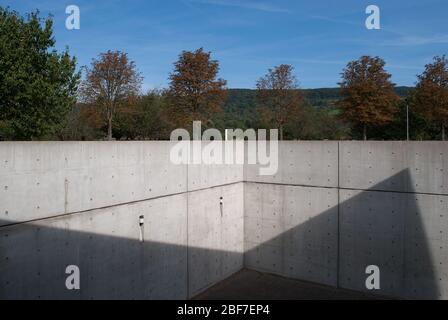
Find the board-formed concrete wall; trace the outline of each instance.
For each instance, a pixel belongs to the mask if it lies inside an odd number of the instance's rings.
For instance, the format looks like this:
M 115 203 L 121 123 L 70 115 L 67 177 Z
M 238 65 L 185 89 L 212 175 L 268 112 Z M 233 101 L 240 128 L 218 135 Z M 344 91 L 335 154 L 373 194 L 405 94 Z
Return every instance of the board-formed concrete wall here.
M 170 160 L 170 151 L 174 143 L 164 142 L 1 142 L 0 148 L 0 299 L 45 299 L 50 298 L 79 299 L 186 299 L 196 294 L 243 267 L 243 165 L 175 165 Z M 68 276 L 65 272 L 68 265 L 76 265 L 80 268 L 81 290 L 67 290 L 65 283 Z M 143 214 L 144 224 L 141 230 L 139 223 Z

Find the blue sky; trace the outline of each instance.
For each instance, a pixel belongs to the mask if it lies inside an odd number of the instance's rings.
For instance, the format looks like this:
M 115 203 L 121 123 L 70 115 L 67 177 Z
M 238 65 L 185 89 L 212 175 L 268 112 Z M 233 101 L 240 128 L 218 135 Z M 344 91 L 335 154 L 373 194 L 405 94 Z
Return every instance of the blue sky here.
M 56 0 L 0 0 L 0 5 L 7 6 L 22 13 L 38 8 L 44 16 L 51 13 L 55 21 L 55 35 L 58 48 L 69 47 L 71 53 L 76 56 L 80 65 L 88 65 L 92 58 L 109 49 L 125 51 L 136 63 L 144 78 L 144 89 L 166 87 L 173 64 L 182 50 L 192 50 L 203 47 L 221 62 L 220 76 L 227 80 L 229 88 L 253 88 L 257 79 L 269 68 L 282 63 L 290 64 L 294 66 L 302 88 L 335 87 L 340 78 L 340 73 L 347 62 L 363 55 L 378 55 L 385 59 L 387 70 L 393 74 L 393 81 L 399 85 L 413 85 L 417 75 L 435 55 L 448 54 L 448 0 L 442 0 L 332 0 L 275 1 L 265 0 L 169 0 L 162 1 L 144 0 L 117 1 L 113 0 L 73 0 L 69 2 Z M 65 27 L 65 7 L 72 4 L 79 6 L 81 13 L 81 29 L 68 31 Z M 373 4 L 381 8 L 381 30 L 369 30 L 365 29 L 366 7 Z

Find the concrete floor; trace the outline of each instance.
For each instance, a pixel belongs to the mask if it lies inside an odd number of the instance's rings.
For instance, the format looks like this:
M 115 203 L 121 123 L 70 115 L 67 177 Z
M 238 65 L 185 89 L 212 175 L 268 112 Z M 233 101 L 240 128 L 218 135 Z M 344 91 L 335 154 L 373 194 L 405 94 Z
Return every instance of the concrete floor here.
M 341 299 L 348 300 L 353 300 L 380 299 L 381 297 L 371 295 L 363 293 L 326 286 L 313 283 L 290 279 L 275 275 L 245 269 L 235 274 L 221 282 L 213 286 L 204 292 L 193 298 L 196 300 L 337 300 Z

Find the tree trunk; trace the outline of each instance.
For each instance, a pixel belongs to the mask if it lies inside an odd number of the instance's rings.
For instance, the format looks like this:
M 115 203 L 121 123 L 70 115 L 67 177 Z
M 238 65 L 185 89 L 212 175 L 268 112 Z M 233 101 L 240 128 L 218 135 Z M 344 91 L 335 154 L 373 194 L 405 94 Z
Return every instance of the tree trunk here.
M 443 123 L 442 128 L 442 141 L 445 141 L 445 126 Z
M 365 124 L 363 126 L 363 140 L 366 141 L 367 139 L 367 128 Z
M 112 141 L 112 118 L 110 115 L 108 118 L 108 140 L 111 141 Z
M 283 127 L 281 124 L 280 129 L 280 141 L 283 141 Z

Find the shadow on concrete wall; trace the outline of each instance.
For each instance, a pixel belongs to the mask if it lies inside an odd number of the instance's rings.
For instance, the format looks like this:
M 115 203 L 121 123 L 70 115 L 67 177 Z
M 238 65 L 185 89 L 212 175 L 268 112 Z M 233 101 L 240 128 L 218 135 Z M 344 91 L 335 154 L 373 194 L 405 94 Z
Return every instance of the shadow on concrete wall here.
M 237 252 L 146 241 L 142 243 L 137 239 L 130 239 L 107 235 L 87 233 L 61 228 L 49 228 L 36 223 L 0 227 L 0 299 L 39 299 L 185 299 L 242 268 L 242 254 Z M 378 265 L 381 271 L 381 289 L 376 293 L 397 297 L 439 299 L 439 289 L 429 244 L 416 195 L 411 193 L 380 192 L 385 181 L 365 191 L 340 190 L 341 201 L 339 206 L 332 207 L 305 222 L 287 229 L 273 238 L 258 244 L 245 253 L 245 261 L 251 267 L 295 278 L 336 285 L 346 288 L 365 291 L 366 265 Z M 70 291 L 65 288 L 65 269 L 67 265 L 78 265 L 81 271 L 81 290 Z M 410 173 L 406 170 L 389 179 L 408 179 Z M 337 232 L 329 235 L 334 242 L 321 241 L 323 233 Z
M 189 247 L 182 245 L 161 243 L 150 241 L 141 242 L 137 239 L 132 239 L 46 227 L 31 223 L 1 227 L 0 232 L 1 239 L 0 246 L 0 299 L 186 299 L 188 294 L 187 285 L 193 291 L 205 286 L 209 286 L 237 271 L 242 268 L 242 253 Z M 80 268 L 81 290 L 67 290 L 65 284 L 67 276 L 65 272 L 67 265 L 76 265 Z M 187 262 L 190 276 L 188 280 Z
M 282 211 L 283 220 L 278 220 L 267 227 L 283 227 L 283 231 L 270 239 L 256 245 L 251 245 L 245 254 L 245 265 L 258 270 L 271 272 L 288 277 L 322 283 L 360 291 L 367 291 L 365 284 L 367 278 L 366 267 L 373 264 L 380 268 L 381 281 L 380 290 L 374 290 L 373 293 L 391 297 L 406 298 L 441 299 L 439 284 L 441 282 L 435 269 L 440 262 L 433 261 L 432 253 L 440 248 L 432 245 L 430 237 L 425 231 L 428 226 L 428 218 L 424 213 L 419 205 L 420 197 L 431 197 L 431 195 L 420 195 L 412 193 L 385 192 L 392 182 L 410 180 L 410 174 L 407 169 L 366 190 L 339 190 L 339 207 L 333 206 L 296 226 L 287 226 L 288 215 L 293 213 Z M 281 202 L 289 200 L 284 188 Z M 264 224 L 262 232 L 266 232 Z M 270 216 L 265 211 L 263 215 Z M 338 226 L 333 225 L 338 220 Z

